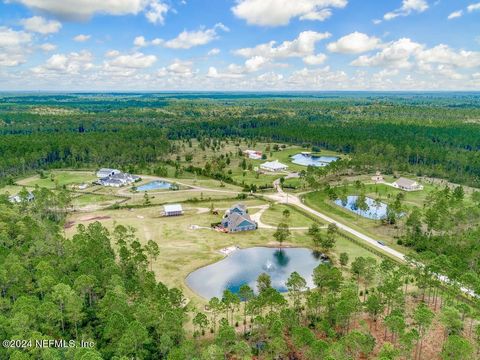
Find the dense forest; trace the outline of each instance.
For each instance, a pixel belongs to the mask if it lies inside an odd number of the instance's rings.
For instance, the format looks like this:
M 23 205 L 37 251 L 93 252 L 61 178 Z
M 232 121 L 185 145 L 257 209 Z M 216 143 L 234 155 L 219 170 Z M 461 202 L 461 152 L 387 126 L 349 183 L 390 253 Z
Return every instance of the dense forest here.
M 4 95 L 0 97 L 0 174 L 3 179 L 40 168 L 57 167 L 79 167 L 105 165 L 127 166 L 133 162 L 141 166 L 161 160 L 163 155 L 169 152 L 168 139 L 212 137 L 240 137 L 318 146 L 352 155 L 352 164 L 361 169 L 378 169 L 388 173 L 397 170 L 444 178 L 453 182 L 479 186 L 480 179 L 479 97 L 475 94 L 464 93 L 415 95 L 406 93 L 390 94 L 373 93 L 357 94 L 273 94 L 260 96 L 251 94 L 122 94 Z
M 348 258 L 346 252 L 313 270 L 314 290 L 307 289 L 305 279 L 293 272 L 287 283 L 288 293 L 277 292 L 267 274 L 260 275 L 254 288 L 244 285 L 238 295 L 226 290 L 222 297 L 210 299 L 206 307 L 196 308 L 178 288 L 169 288 L 156 280 L 150 266 L 160 252 L 154 241 L 142 245 L 133 229 L 119 225 L 109 231 L 99 222 L 79 226 L 75 236 L 66 238 L 63 227 L 72 196 L 66 188 L 34 188 L 35 201 L 11 204 L 5 194 L 0 196 L 0 339 L 18 340 L 0 348 L 0 359 L 166 359 L 170 360 L 311 359 L 345 360 L 356 359 L 480 359 L 479 298 L 465 295 L 462 285 L 480 294 L 480 207 L 480 192 L 466 186 L 480 187 L 480 95 L 467 93 L 344 93 L 250 94 L 246 93 L 122 94 L 83 94 L 0 94 L 0 185 L 12 184 L 20 177 L 49 169 L 115 167 L 131 172 L 160 175 L 173 167 L 176 173 L 189 172 L 227 182 L 233 181 L 226 169 L 227 158 L 214 156 L 201 168 L 186 164 L 175 152 L 196 137 L 200 146 L 218 150 L 220 140 L 246 139 L 251 142 L 284 143 L 337 151 L 348 156 L 322 169 L 309 168 L 301 174 L 302 181 L 332 200 L 345 197 L 348 186 L 335 180 L 380 171 L 385 174 L 400 172 L 446 179 L 459 185 L 448 184 L 429 193 L 423 207 L 406 207 L 401 197 L 390 200 L 393 205 L 383 226 L 397 229 L 396 244 L 412 251 L 410 267 L 368 257 Z M 326 236 L 313 224 L 308 231 L 314 247 L 327 254 L 335 245 L 338 229 L 329 228 Z M 73 339 L 73 344 L 40 349 L 35 340 Z M 279 226 L 274 236 L 280 238 L 288 231 Z M 450 284 L 439 281 L 438 273 L 448 277 Z M 366 198 L 359 184 L 359 199 Z M 26 199 L 26 188 L 19 194 Z
M 458 289 L 441 287 L 433 272 L 394 264 L 388 260 L 378 262 L 372 257 L 361 257 L 351 260 L 344 253 L 338 263 L 321 263 L 313 273 L 316 289 L 307 291 L 305 279 L 293 272 L 287 282 L 288 296 L 274 289 L 267 273 L 259 276 L 255 290 L 244 284 L 237 295 L 226 290 L 221 298 L 212 298 L 205 310 L 191 306 L 180 290 L 157 283 L 148 265 L 159 251 L 152 243 L 142 246 L 132 230 L 120 225 L 110 232 L 97 222 L 86 227 L 80 224 L 77 234 L 70 240 L 60 234 L 61 211 L 69 202 L 68 196 L 59 196 L 46 189 L 36 189 L 36 202 L 15 207 L 4 198 L 0 198 L 0 287 L 1 291 L 0 338 L 10 340 L 0 350 L 1 359 L 168 359 L 172 360 L 261 359 L 318 359 L 343 360 L 367 358 L 388 359 L 429 359 L 439 355 L 442 359 L 473 359 L 480 348 L 480 328 L 475 305 L 460 301 Z M 66 340 L 66 344 L 52 345 L 45 349 L 35 341 Z M 314 239 L 319 229 L 312 225 L 309 232 Z

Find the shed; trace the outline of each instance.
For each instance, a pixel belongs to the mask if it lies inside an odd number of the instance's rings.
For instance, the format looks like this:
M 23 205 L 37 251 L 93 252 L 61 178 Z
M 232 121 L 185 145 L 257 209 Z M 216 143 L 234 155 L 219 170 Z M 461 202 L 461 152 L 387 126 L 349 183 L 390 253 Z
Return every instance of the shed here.
M 167 204 L 169 205 L 164 205 L 164 216 L 178 216 L 183 214 L 183 210 L 181 204 Z

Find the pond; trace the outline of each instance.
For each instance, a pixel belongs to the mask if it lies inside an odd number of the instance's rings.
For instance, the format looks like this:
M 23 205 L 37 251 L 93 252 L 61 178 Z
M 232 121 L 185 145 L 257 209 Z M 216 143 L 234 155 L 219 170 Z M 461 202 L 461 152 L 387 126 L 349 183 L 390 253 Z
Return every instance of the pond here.
M 300 153 L 300 154 L 293 155 L 291 158 L 293 163 L 298 164 L 296 165 L 310 166 L 321 167 L 326 166 L 330 163 L 335 161 L 338 160 L 338 157 L 330 156 L 317 156 L 308 154 L 304 154 Z
M 171 183 L 163 181 L 157 180 L 158 181 L 153 181 L 137 187 L 137 191 L 141 191 L 158 190 L 170 189 L 172 185 Z
M 357 203 L 358 196 L 348 196 L 346 203 L 339 199 L 333 201 L 338 205 L 363 217 L 370 219 L 377 220 L 386 218 L 388 206 L 384 203 L 380 202 L 376 202 L 373 198 L 365 197 L 365 202 L 368 206 L 368 209 L 362 210 L 358 208 Z
M 265 273 L 270 275 L 273 287 L 281 292 L 287 292 L 285 283 L 292 272 L 296 271 L 305 279 L 309 287 L 314 287 L 312 274 L 315 267 L 323 262 L 328 261 L 323 255 L 306 248 L 285 248 L 281 249 L 261 247 L 254 247 L 234 251 L 225 258 L 213 264 L 201 268 L 189 274 L 186 280 L 189 287 L 198 294 L 207 299 L 215 296 L 221 298 L 224 290 L 228 289 L 237 294 L 242 284 L 247 284 L 256 291 L 256 280 L 260 274 Z

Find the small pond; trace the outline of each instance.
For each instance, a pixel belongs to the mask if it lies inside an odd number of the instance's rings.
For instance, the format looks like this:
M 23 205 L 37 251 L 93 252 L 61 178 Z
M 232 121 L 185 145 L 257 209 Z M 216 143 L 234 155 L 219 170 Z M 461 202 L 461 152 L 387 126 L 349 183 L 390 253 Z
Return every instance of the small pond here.
M 298 165 L 309 166 L 321 167 L 326 166 L 330 163 L 335 161 L 338 160 L 338 157 L 330 156 L 318 156 L 300 153 L 300 154 L 293 155 L 291 158 L 292 162 Z
M 385 218 L 387 214 L 387 210 L 388 206 L 384 203 L 380 202 L 376 202 L 373 198 L 365 197 L 365 201 L 368 206 L 368 209 L 362 210 L 358 208 L 357 203 L 358 196 L 348 196 L 346 203 L 339 199 L 333 201 L 338 205 L 363 217 L 370 219 L 377 220 Z
M 240 249 L 233 252 L 225 258 L 213 264 L 201 268 L 189 274 L 186 280 L 189 287 L 204 298 L 209 299 L 215 296 L 221 298 L 224 290 L 228 289 L 237 294 L 242 284 L 247 284 L 256 291 L 256 280 L 261 273 L 266 273 L 270 275 L 273 287 L 282 292 L 288 291 L 284 284 L 293 271 L 297 271 L 307 282 L 307 286 L 314 287 L 312 275 L 314 268 L 326 260 L 319 254 L 305 248 L 284 248 L 280 250 L 276 248 L 253 247 L 245 249 Z
M 153 181 L 137 187 L 137 191 L 141 191 L 158 190 L 170 189 L 172 185 L 171 183 L 163 181 L 157 180 L 159 181 Z

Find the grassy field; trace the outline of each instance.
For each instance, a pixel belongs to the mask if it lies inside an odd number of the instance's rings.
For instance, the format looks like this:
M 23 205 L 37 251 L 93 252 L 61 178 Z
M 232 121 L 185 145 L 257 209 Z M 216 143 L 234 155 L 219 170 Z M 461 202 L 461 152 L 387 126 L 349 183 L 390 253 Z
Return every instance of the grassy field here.
M 312 192 L 304 195 L 305 204 L 324 213 L 332 218 L 372 237 L 383 241 L 393 248 L 405 251 L 405 249 L 396 244 L 395 238 L 399 233 L 400 227 L 404 226 L 401 220 L 397 226 L 384 226 L 381 220 L 374 220 L 365 218 L 356 214 L 333 203 L 324 192 Z M 392 203 L 395 199 L 397 194 L 402 193 L 405 197 L 402 201 L 405 211 L 407 211 L 414 206 L 422 207 L 428 194 L 434 187 L 430 185 L 425 185 L 424 191 L 409 192 L 405 192 L 384 184 L 367 184 L 365 187 L 365 195 L 379 201 L 388 204 Z M 359 195 L 360 191 L 353 185 L 347 185 L 346 195 Z
M 52 189 L 58 187 L 67 186 L 75 184 L 90 183 L 97 179 L 94 172 L 82 171 L 53 171 L 45 173 L 45 178 L 41 178 L 37 175 L 23 179 L 16 183 L 23 186 L 35 187 L 36 185 L 47 188 Z
M 279 204 L 275 204 L 273 207 L 271 206 L 264 212 L 261 218 L 263 223 L 275 226 L 282 222 L 287 223 L 291 227 L 309 227 L 314 221 L 312 220 L 293 208 L 285 205 Z M 291 214 L 287 217 L 284 216 L 283 213 L 287 208 Z
M 0 194 L 4 194 L 8 193 L 10 195 L 14 195 L 21 191 L 23 187 L 22 186 L 12 185 L 7 185 L 5 186 L 0 188 Z M 28 187 L 27 188 L 28 190 L 32 190 Z
M 274 230 L 266 229 L 233 234 L 220 233 L 210 229 L 192 229 L 191 224 L 209 228 L 211 223 L 217 222 L 221 219 L 222 213 L 217 216 L 198 209 L 207 204 L 184 204 L 185 216 L 163 218 L 159 216 L 163 208 L 155 206 L 130 210 L 125 209 L 96 211 L 89 213 L 81 213 L 72 214 L 68 220 L 73 221 L 74 225 L 91 223 L 98 217 L 103 217 L 101 221 L 107 228 L 112 229 L 115 223 L 134 227 L 137 231 L 137 235 L 140 241 L 144 243 L 150 239 L 156 241 L 160 248 L 160 257 L 153 263 L 153 268 L 159 280 L 171 286 L 181 286 L 187 296 L 197 304 L 202 305 L 206 301 L 195 294 L 186 286 L 184 279 L 191 271 L 219 260 L 224 256 L 217 251 L 227 246 L 236 245 L 241 247 L 262 246 L 276 246 L 273 236 Z M 352 260 L 358 256 L 373 256 L 370 252 L 355 244 L 342 238 L 338 238 L 335 252 L 331 255 L 335 257 L 339 252 L 347 252 Z M 292 231 L 292 236 L 285 246 L 311 246 L 311 239 L 302 231 Z M 214 203 L 215 207 L 222 209 L 231 206 L 234 202 L 220 202 Z M 265 204 L 259 200 L 249 200 L 245 203 L 250 206 Z M 65 230 L 68 237 L 75 233 L 75 226 Z M 251 213 L 255 213 L 255 209 L 251 209 Z
M 123 199 L 118 197 L 101 194 L 97 194 L 87 193 L 85 194 L 80 194 L 79 196 L 75 196 L 72 200 L 72 205 L 76 207 L 80 207 L 88 205 L 104 206 L 108 206 L 114 203 L 122 200 Z

